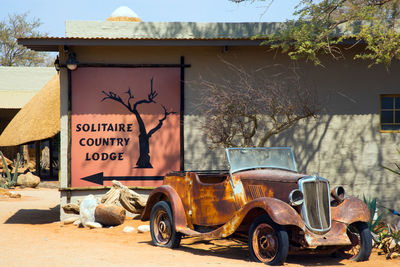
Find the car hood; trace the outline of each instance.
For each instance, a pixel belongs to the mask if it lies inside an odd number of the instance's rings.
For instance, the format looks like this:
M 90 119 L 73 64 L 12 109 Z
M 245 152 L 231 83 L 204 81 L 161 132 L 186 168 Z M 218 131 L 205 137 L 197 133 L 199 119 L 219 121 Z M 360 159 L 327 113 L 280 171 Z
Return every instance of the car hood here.
M 247 170 L 234 173 L 233 176 L 234 176 L 242 180 L 258 180 L 263 181 L 280 182 L 293 183 L 297 183 L 300 178 L 307 176 L 307 175 L 285 170 L 277 169 L 259 169 L 255 170 Z

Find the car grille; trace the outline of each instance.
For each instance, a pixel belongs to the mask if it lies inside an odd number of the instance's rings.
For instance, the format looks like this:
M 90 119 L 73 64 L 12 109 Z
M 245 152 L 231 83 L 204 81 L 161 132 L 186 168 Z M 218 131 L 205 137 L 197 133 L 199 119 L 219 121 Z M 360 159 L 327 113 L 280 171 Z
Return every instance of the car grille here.
M 304 197 L 304 203 L 302 209 L 302 215 L 305 222 L 308 228 L 314 232 L 320 233 L 328 231 L 331 227 L 330 208 L 329 184 L 327 180 L 323 178 L 315 176 L 307 177 L 300 179 L 299 183 L 300 189 L 303 193 Z

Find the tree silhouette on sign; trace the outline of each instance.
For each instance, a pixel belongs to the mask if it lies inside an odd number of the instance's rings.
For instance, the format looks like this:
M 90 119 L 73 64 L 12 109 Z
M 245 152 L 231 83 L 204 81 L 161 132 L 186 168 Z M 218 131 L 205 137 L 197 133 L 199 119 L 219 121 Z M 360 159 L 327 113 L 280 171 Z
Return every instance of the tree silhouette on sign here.
M 149 141 L 152 135 L 162 127 L 163 123 L 167 118 L 171 114 L 176 114 L 176 112 L 168 112 L 164 105 L 160 104 L 164 111 L 164 115 L 163 116 L 158 123 L 154 128 L 147 132 L 146 127 L 142 118 L 138 110 L 137 109 L 139 105 L 144 104 L 157 103 L 155 100 L 158 94 L 157 92 L 153 90 L 153 77 L 150 81 L 150 91 L 148 95 L 147 99 L 142 99 L 135 102 L 131 100 L 135 98 L 130 88 L 127 92 L 128 96 L 127 100 L 125 101 L 117 94 L 111 91 L 107 92 L 103 91 L 102 92 L 106 97 L 103 98 L 102 101 L 109 99 L 119 102 L 131 112 L 135 115 L 139 128 L 139 149 L 140 153 L 138 161 L 136 163 L 136 168 L 153 168 L 152 164 L 151 166 L 149 151 L 150 153 L 149 145 Z

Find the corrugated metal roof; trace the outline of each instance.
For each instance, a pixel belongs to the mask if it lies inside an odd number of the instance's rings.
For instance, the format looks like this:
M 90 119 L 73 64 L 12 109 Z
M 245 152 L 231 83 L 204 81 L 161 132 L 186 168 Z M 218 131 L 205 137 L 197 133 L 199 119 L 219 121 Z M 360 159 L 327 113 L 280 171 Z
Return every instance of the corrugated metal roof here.
M 252 38 L 248 37 L 238 38 L 162 38 L 158 38 L 142 37 L 138 38 L 118 37 L 53 37 L 49 36 L 51 37 L 44 37 L 22 38 L 17 39 L 19 40 L 37 39 L 40 40 L 254 40 L 252 39 L 259 40 L 263 40 L 267 38 Z
M 182 22 L 142 22 L 110 21 L 66 21 L 66 37 L 91 38 L 120 38 L 162 40 L 175 39 L 186 40 L 199 39 L 204 40 L 227 39 L 231 40 L 238 39 L 249 39 L 257 35 L 263 34 L 267 35 L 276 32 L 282 25 L 282 23 L 230 23 Z
M 252 23 L 221 23 L 187 22 L 141 22 L 119 21 L 66 21 L 66 37 L 23 38 L 18 40 L 19 43 L 31 49 L 39 51 L 58 51 L 60 46 L 66 45 L 71 46 L 251 46 L 258 45 L 269 36 L 277 32 L 285 23 L 276 22 Z M 339 27 L 333 34 L 338 36 L 348 34 L 347 28 Z M 263 36 L 255 40 L 255 36 Z
M 54 67 L 0 67 L 0 108 L 22 108 L 50 79 L 56 72 Z
M 110 45 L 113 46 L 210 46 L 233 45 L 258 45 L 261 39 L 253 40 L 254 36 L 271 34 L 281 27 L 282 23 L 208 23 L 186 22 L 138 22 L 116 21 L 66 21 L 66 37 L 19 38 L 17 42 L 31 49 L 39 51 L 58 51 L 59 47 L 63 45 L 82 46 Z
M 23 107 L 37 92 L 38 91 L 0 91 L 0 109 L 19 109 Z

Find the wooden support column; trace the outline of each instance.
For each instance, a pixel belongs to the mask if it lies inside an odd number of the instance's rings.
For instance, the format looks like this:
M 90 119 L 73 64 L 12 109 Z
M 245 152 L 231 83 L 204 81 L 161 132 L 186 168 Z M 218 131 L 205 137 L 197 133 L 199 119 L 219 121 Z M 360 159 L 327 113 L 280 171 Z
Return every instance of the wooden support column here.
M 36 167 L 36 175 L 40 177 L 41 173 L 40 160 L 41 153 L 40 148 L 40 141 L 35 141 L 35 145 L 36 163 L 35 169 Z
M 29 155 L 29 151 L 28 144 L 24 144 L 23 146 L 22 144 L 22 149 L 23 157 L 26 162 L 26 166 L 28 166 L 30 159 Z
M 49 143 L 49 162 L 50 166 L 49 167 L 50 172 L 50 176 L 52 179 L 54 174 L 53 171 L 53 163 L 52 165 L 53 159 L 53 138 L 49 138 L 51 139 L 48 139 Z

